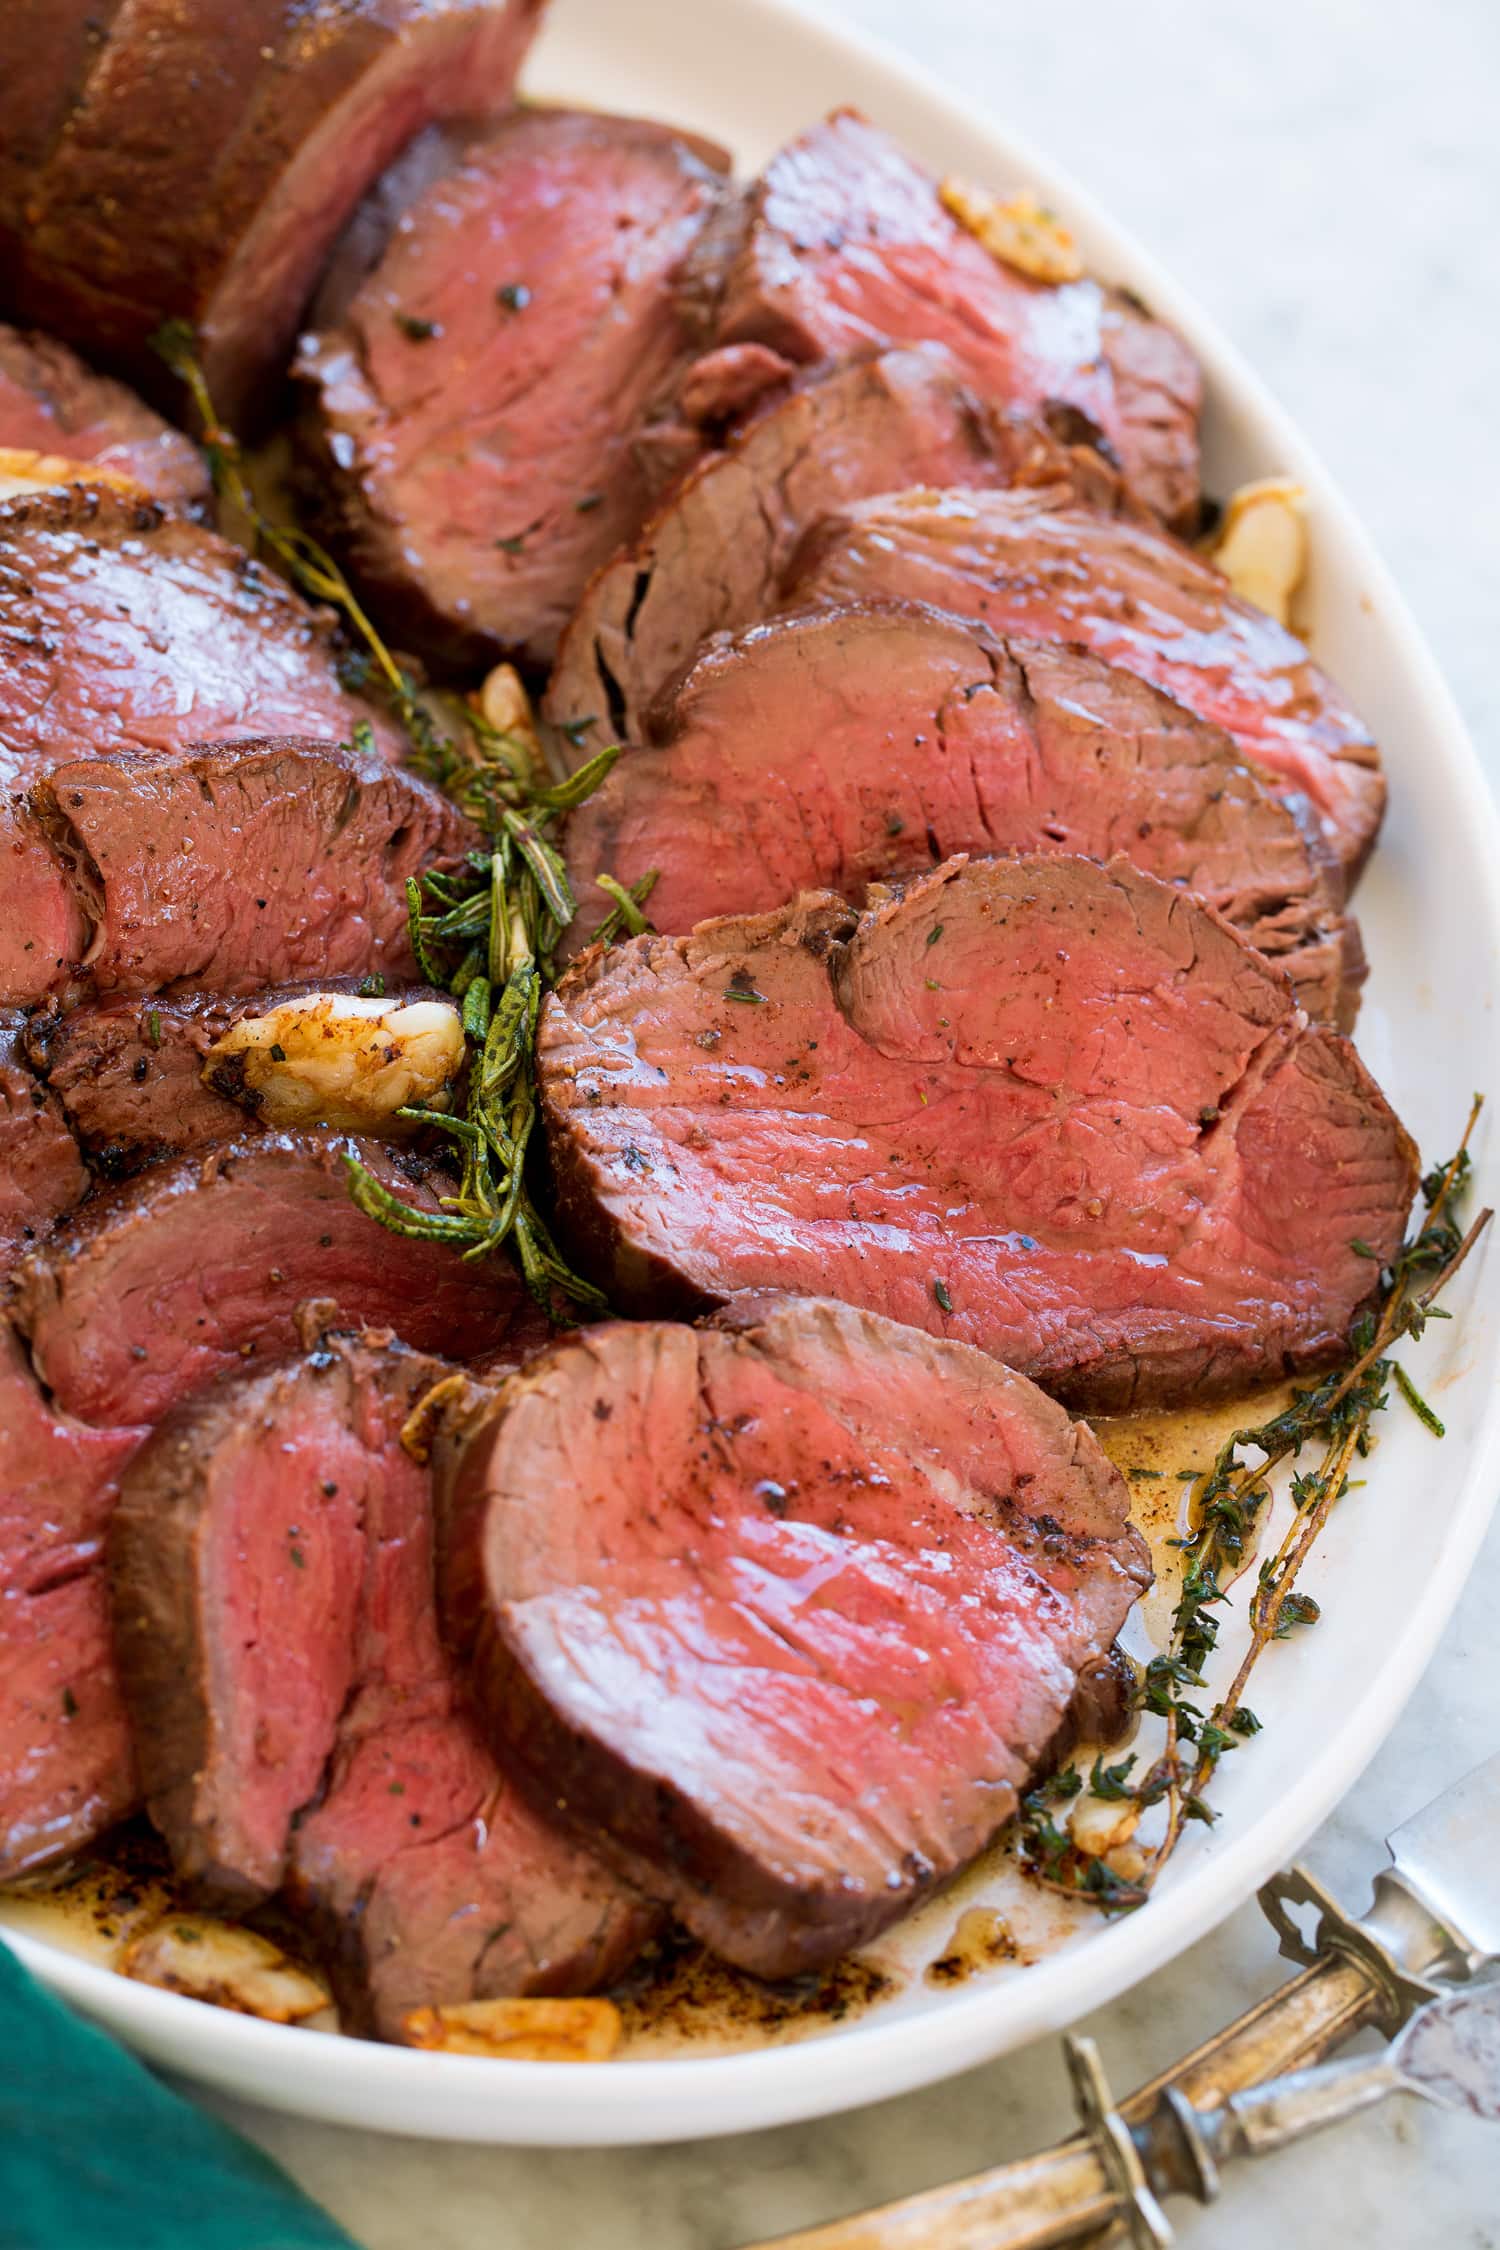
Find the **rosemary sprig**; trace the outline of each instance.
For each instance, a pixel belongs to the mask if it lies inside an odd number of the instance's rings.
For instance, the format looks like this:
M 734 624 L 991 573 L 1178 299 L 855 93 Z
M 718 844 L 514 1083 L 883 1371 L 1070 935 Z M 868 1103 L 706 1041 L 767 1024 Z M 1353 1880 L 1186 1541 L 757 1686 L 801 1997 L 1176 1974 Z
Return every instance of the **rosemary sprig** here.
M 1389 1353 L 1401 1340 L 1420 1337 L 1430 1319 L 1448 1317 L 1436 1303 L 1492 1219 L 1486 1208 L 1464 1233 L 1455 1214 L 1471 1177 L 1469 1143 L 1483 1103 L 1476 1096 L 1457 1153 L 1423 1179 L 1424 1218 L 1391 1267 L 1381 1273 L 1378 1306 L 1355 1326 L 1350 1359 L 1264 1424 L 1235 1430 L 1194 1486 L 1192 1531 L 1183 1542 L 1183 1576 L 1169 1646 L 1146 1666 L 1138 1706 L 1166 1722 L 1162 1752 L 1138 1784 L 1105 1794 L 1128 1796 L 1138 1816 L 1165 1799 L 1165 1833 L 1129 1879 L 1102 1880 L 1098 1860 L 1080 1850 L 1049 1816 L 1044 1827 L 1031 1795 L 1023 1801 L 1018 1840 L 1022 1864 L 1048 1886 L 1117 1912 L 1142 1903 L 1175 1849 L 1187 1821 L 1215 1819 L 1205 1795 L 1223 1756 L 1261 1728 L 1243 1698 L 1254 1668 L 1271 1642 L 1317 1620 L 1319 1606 L 1296 1588 L 1296 1579 L 1336 1504 L 1349 1488 L 1351 1468 L 1370 1449 L 1372 1420 L 1387 1404 L 1392 1382 L 1429 1430 L 1441 1437 L 1444 1427 Z M 1317 1467 L 1293 1471 L 1293 1519 L 1274 1555 L 1261 1563 L 1248 1609 L 1249 1641 L 1230 1686 L 1207 1714 L 1190 1697 L 1203 1691 L 1205 1666 L 1219 1643 L 1219 1611 L 1244 1562 L 1270 1494 L 1270 1471 L 1318 1446 Z M 1251 1448 L 1262 1458 L 1252 1464 L 1241 1457 Z
M 423 978 L 459 998 L 469 1051 L 468 1099 L 463 1118 L 411 1108 L 399 1114 L 450 1136 L 462 1159 L 458 1191 L 436 1212 L 413 1211 L 353 1158 L 345 1158 L 352 1200 L 366 1214 L 404 1236 L 444 1242 L 471 1260 L 513 1248 L 533 1297 L 553 1316 L 608 1310 L 604 1294 L 568 1266 L 532 1196 L 526 1174 L 538 1110 L 534 1063 L 536 1030 L 542 998 L 553 978 L 556 943 L 577 909 L 565 865 L 550 835 L 555 821 L 593 793 L 621 752 L 608 747 L 560 782 L 548 781 L 526 736 L 497 729 L 476 708 L 463 708 L 464 740 L 443 732 L 413 679 L 389 651 L 339 566 L 315 538 L 266 517 L 247 478 L 240 442 L 218 419 L 188 324 L 169 321 L 152 342 L 191 394 L 215 491 L 244 517 L 257 544 L 275 553 L 301 591 L 337 610 L 360 644 L 350 662 L 360 686 L 382 689 L 408 735 L 411 764 L 448 793 L 488 839 L 458 872 L 433 870 L 407 884 L 410 945 Z M 614 903 L 598 934 L 604 940 L 648 927 L 641 906 L 656 880 L 654 870 L 628 891 L 608 876 L 600 884 Z

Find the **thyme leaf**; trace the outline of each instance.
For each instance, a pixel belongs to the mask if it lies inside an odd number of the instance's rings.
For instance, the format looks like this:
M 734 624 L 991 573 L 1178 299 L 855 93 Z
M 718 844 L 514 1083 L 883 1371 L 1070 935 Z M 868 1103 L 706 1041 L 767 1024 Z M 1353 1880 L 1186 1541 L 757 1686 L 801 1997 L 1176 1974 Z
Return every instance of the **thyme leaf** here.
M 554 976 L 554 948 L 576 910 L 565 864 L 550 832 L 558 817 L 584 801 L 611 770 L 620 748 L 609 746 L 559 783 L 538 772 L 531 741 L 491 726 L 476 708 L 465 712 L 465 740 L 443 734 L 416 684 L 391 655 L 336 561 L 306 532 L 267 519 L 250 488 L 239 441 L 217 418 L 190 326 L 177 320 L 157 331 L 154 347 L 190 391 L 215 491 L 244 517 L 258 546 L 273 553 L 302 592 L 338 611 L 357 644 L 344 669 L 352 684 L 383 691 L 408 736 L 410 765 L 449 794 L 486 839 L 460 869 L 431 870 L 406 884 L 411 952 L 425 981 L 459 999 L 469 1055 L 467 1106 L 462 1118 L 413 1108 L 402 1113 L 451 1138 L 461 1161 L 457 1189 L 437 1211 L 412 1209 L 351 1156 L 344 1162 L 355 1207 L 399 1235 L 447 1244 L 468 1259 L 512 1253 L 533 1296 L 555 1319 L 608 1310 L 604 1294 L 567 1265 L 534 1199 L 528 1173 L 539 1108 L 535 1075 L 535 1037 L 542 999 Z M 628 892 L 605 879 L 615 905 L 602 936 L 646 926 L 639 908 L 655 880 L 654 871 Z M 397 316 L 415 342 L 440 332 L 434 324 Z M 520 285 L 499 294 L 510 310 L 521 310 L 530 293 Z M 373 748 L 367 725 L 356 731 Z
M 1116 1913 L 1143 1902 L 1190 1821 L 1211 1822 L 1217 1815 L 1205 1796 L 1221 1758 L 1261 1731 L 1261 1722 L 1242 1700 L 1248 1680 L 1267 1647 L 1319 1619 L 1319 1604 L 1295 1582 L 1334 1506 L 1351 1488 L 1350 1467 L 1370 1450 L 1372 1423 L 1394 1386 L 1435 1436 L 1444 1426 L 1391 1353 L 1397 1342 L 1420 1337 L 1429 1319 L 1449 1317 L 1435 1301 L 1460 1269 L 1494 1215 L 1486 1208 L 1464 1232 L 1456 1214 L 1473 1172 L 1468 1146 L 1483 1103 L 1476 1095 L 1458 1151 L 1422 1179 L 1423 1215 L 1391 1265 L 1381 1267 L 1375 1308 L 1355 1325 L 1348 1360 L 1264 1423 L 1235 1430 L 1205 1473 L 1178 1472 L 1192 1486 L 1192 1530 L 1183 1541 L 1183 1577 L 1168 1648 L 1147 1662 L 1137 1690 L 1137 1707 L 1165 1721 L 1166 1740 L 1156 1764 L 1136 1782 L 1131 1758 L 1112 1768 L 1096 1760 L 1088 1782 L 1095 1796 L 1131 1800 L 1141 1811 L 1165 1798 L 1167 1825 L 1138 1878 L 1127 1882 L 1073 1844 L 1049 1813 L 1060 1797 L 1056 1776 L 1023 1798 L 1015 1842 L 1022 1867 L 1045 1886 Z M 1225 1587 L 1238 1575 L 1270 1497 L 1269 1473 L 1285 1461 L 1307 1456 L 1291 1477 L 1292 1521 L 1276 1552 L 1261 1563 L 1248 1607 L 1249 1641 L 1230 1686 L 1208 1713 L 1191 1699 L 1217 1646 Z M 1379 1254 L 1358 1240 L 1350 1248 L 1379 1266 Z

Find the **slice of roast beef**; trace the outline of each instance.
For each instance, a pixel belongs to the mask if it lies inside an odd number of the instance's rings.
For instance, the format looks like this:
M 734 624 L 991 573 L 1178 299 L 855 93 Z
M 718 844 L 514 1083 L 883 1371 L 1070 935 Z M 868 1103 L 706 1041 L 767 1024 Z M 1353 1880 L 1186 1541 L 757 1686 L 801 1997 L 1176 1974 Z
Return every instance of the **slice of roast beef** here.
M 14 787 L 70 757 L 177 750 L 193 744 L 258 735 L 306 736 L 348 741 L 359 722 L 372 723 L 381 748 L 394 759 L 404 747 L 398 730 L 340 684 L 339 643 L 331 613 L 310 608 L 285 582 L 232 543 L 137 494 L 107 485 L 78 484 L 0 501 L 0 779 Z
M 71 1209 L 87 1192 L 88 1176 L 58 1095 L 41 1083 L 27 1060 L 25 1019 L 12 1012 L 0 1011 L 0 1277 L 18 1255 L 47 1232 L 54 1220 Z
M 1291 976 L 1303 1005 L 1316 1017 L 1352 1021 L 1360 956 L 1339 911 L 1343 886 L 1309 809 L 1285 805 L 1241 759 L 1231 739 L 1129 674 L 1057 645 L 996 641 L 983 629 L 909 604 L 866 603 L 804 613 L 717 638 L 648 715 L 649 748 L 629 751 L 569 822 L 566 855 L 581 914 L 566 936 L 577 952 L 611 905 L 596 879 L 606 872 L 628 885 L 657 870 L 647 909 L 656 930 L 680 935 L 712 915 L 764 912 L 811 888 L 860 901 L 869 881 L 924 871 L 951 854 L 1054 850 L 1106 859 L 1118 850 L 1144 870 L 1207 899 Z
M 284 1004 L 331 997 L 379 1006 L 426 1002 L 454 1006 L 428 988 L 387 985 L 385 979 L 345 976 L 282 986 L 238 998 L 197 989 L 145 996 L 119 995 L 35 1014 L 26 1025 L 25 1050 L 31 1069 L 89 1159 L 109 1176 L 119 1177 L 151 1161 L 254 1132 L 282 1130 L 286 1120 L 265 1114 L 264 1098 L 246 1078 L 243 1055 L 211 1059 L 211 1051 L 235 1026 L 267 1018 Z M 373 1117 L 327 1116 L 326 1111 L 309 1121 L 351 1129 L 376 1126 Z M 388 1131 L 399 1137 L 403 1129 L 392 1120 Z
M 445 1366 L 377 1335 L 327 1337 L 308 1355 L 254 1375 L 233 1376 L 176 1409 L 129 1465 L 107 1538 L 116 1647 L 149 1807 L 181 1875 L 216 1902 L 243 1909 L 291 1881 L 293 1904 L 311 1914 L 337 1980 L 347 2026 L 398 2038 L 409 2008 L 525 1992 L 585 1990 L 624 1966 L 644 1930 L 645 1914 L 593 1860 L 533 1816 L 481 1743 L 435 1623 L 429 1474 L 400 1445 L 402 1428 Z
M 937 342 L 949 348 L 974 391 L 991 402 L 1035 410 L 1055 404 L 1084 416 L 1145 501 L 1165 520 L 1190 530 L 1197 526 L 1200 369 L 1186 345 L 1128 294 L 1087 278 L 1059 284 L 1037 281 L 994 257 L 944 207 L 937 180 L 864 117 L 845 109 L 800 136 L 777 155 L 746 197 L 741 242 L 721 281 L 716 335 L 720 344 L 759 342 L 799 364 L 839 358 L 869 346 Z
M 1058 1726 L 1083 1667 L 1105 1651 L 1150 1572 L 1123 1481 L 1089 1432 L 1025 1380 L 979 1352 L 831 1302 L 761 1300 L 737 1314 L 738 1332 L 616 1323 L 559 1345 L 504 1388 L 447 1468 L 443 1511 L 454 1626 L 496 1741 L 547 1806 L 558 1806 L 730 1962 L 768 1977 L 813 1970 L 874 1935 L 983 1848 L 1016 1807 L 1017 1793 Z
M 226 994 L 255 992 L 277 983 L 375 972 L 404 980 L 415 972 L 407 925 L 406 881 L 432 865 L 457 859 L 476 841 L 475 832 L 443 793 L 368 751 L 309 741 L 288 740 L 213 745 L 194 753 L 116 753 L 56 766 L 21 799 L 23 867 L 54 921 L 71 932 L 61 956 L 40 960 L 17 928 L 7 963 L 11 998 L 26 999 L 71 989 L 147 994 L 174 982 L 210 983 Z
M 1306 1025 L 1284 979 L 1210 909 L 1125 863 L 1024 857 L 945 865 L 854 915 L 840 900 L 814 893 L 774 914 L 706 923 L 688 938 L 642 938 L 582 957 L 545 1005 L 538 1053 L 549 1137 L 573 1251 L 625 1310 L 696 1308 L 758 1285 L 831 1295 L 983 1347 L 1079 1406 L 1107 1408 L 1206 1396 L 1327 1362 L 1338 1355 L 1401 1235 L 1417 1176 L 1412 1145 L 1346 1039 Z
M 596 575 L 564 637 L 546 699 L 547 717 L 570 736 L 576 760 L 615 740 L 639 740 L 646 710 L 657 693 L 712 633 L 755 622 L 779 604 L 779 583 L 807 527 L 849 501 L 890 487 L 897 477 L 932 486 L 1002 484 L 1074 473 L 1085 487 L 1106 489 L 1109 474 L 1093 455 L 1085 461 L 1033 421 L 997 416 L 982 407 L 964 383 L 952 356 L 936 346 L 870 356 L 822 375 L 769 407 L 720 451 L 707 456 L 665 501 L 637 539 Z
M 297 1308 L 320 1299 L 350 1322 L 400 1327 L 420 1348 L 458 1355 L 500 1348 L 515 1317 L 522 1350 L 536 1342 L 532 1310 L 506 1267 L 478 1271 L 434 1244 L 394 1236 L 359 1214 L 348 1200 L 341 1156 L 352 1150 L 397 1194 L 430 1212 L 450 1181 L 413 1179 L 377 1145 L 290 1134 L 160 1166 L 116 1194 L 98 1197 L 19 1269 L 12 1321 L 0 1327 L 0 1674 L 22 1684 L 16 1700 L 0 1699 L 0 1880 L 80 1848 L 132 1809 L 138 1797 L 111 1653 L 100 1546 L 125 1462 L 156 1421 L 213 1378 L 297 1348 Z
M 5 869 L 6 912 L 0 934 L 0 1005 L 37 1000 L 62 982 L 90 944 L 88 916 L 74 886 L 63 879 L 26 792 L 63 763 L 84 758 L 177 754 L 197 743 L 258 734 L 349 740 L 362 721 L 373 724 L 378 746 L 394 760 L 402 747 L 398 731 L 340 686 L 332 619 L 308 607 L 278 579 L 215 534 L 115 485 L 74 485 L 0 500 L 0 863 Z
M 381 1720 L 366 1720 L 357 1703 L 341 1734 L 324 1799 L 295 1829 L 288 1900 L 320 1937 L 347 2028 L 398 2041 L 412 2009 L 469 1999 L 590 1992 L 622 1975 L 659 1918 L 588 1850 L 541 1820 L 491 1754 L 466 1706 L 441 1703 L 407 1712 L 386 1705 Z
M 507 1264 L 469 1265 L 439 1243 L 400 1237 L 361 1214 L 349 1200 L 345 1157 L 356 1156 L 386 1187 L 421 1210 L 433 1212 L 454 1183 L 427 1163 L 348 1136 L 268 1135 L 158 1165 L 120 1189 L 101 1196 L 18 1268 L 13 1318 L 29 1342 L 36 1371 L 59 1406 L 93 1423 L 155 1421 L 173 1402 L 229 1368 L 294 1345 L 293 1313 L 307 1300 L 328 1300 L 351 1322 L 397 1328 L 414 1348 L 465 1357 L 499 1344 L 521 1299 L 521 1285 Z
M 341 0 L 238 0 L 130 0 L 93 56 L 59 58 L 67 123 L 39 133 L 24 191 L 25 228 L 10 287 L 25 317 L 68 337 L 176 403 L 149 340 L 168 316 L 192 322 L 219 411 L 235 427 L 268 414 L 289 342 L 330 246 L 365 190 L 408 140 L 436 117 L 494 114 L 508 107 L 517 70 L 542 13 L 544 0 L 389 0 L 350 8 Z
M 693 341 L 673 293 L 674 276 L 695 236 L 723 196 L 724 155 L 712 167 L 689 141 L 660 124 L 587 113 L 527 109 L 473 137 L 394 229 L 385 254 L 337 322 L 303 338 L 296 368 L 313 396 L 309 424 L 336 540 L 376 616 L 395 638 L 441 662 L 466 663 L 505 653 L 546 664 L 590 574 L 636 533 L 661 476 L 634 441 L 687 364 Z
M 211 485 L 202 455 L 184 435 L 170 427 L 123 385 L 94 372 L 57 339 L 0 325 L 0 447 L 95 464 L 128 477 L 158 501 L 193 509 L 207 503 Z
M 999 632 L 1080 643 L 1111 663 L 1136 672 L 1236 737 L 1242 750 L 1284 787 L 1311 800 L 1351 878 L 1367 858 L 1381 824 L 1386 792 L 1375 743 L 1340 691 L 1288 629 L 1238 597 L 1210 562 L 1146 524 L 1086 506 L 1070 491 L 895 492 L 835 512 L 811 535 L 789 582 L 792 602 L 903 597 L 983 620 Z
M 139 1428 L 87 1428 L 46 1398 L 36 1382 L 20 1340 L 8 1323 L 0 1321 L 0 1680 L 0 1880 L 10 1880 L 80 1849 L 132 1810 L 136 1795 L 135 1762 L 113 1668 L 108 1607 L 100 1560 L 103 1534 L 120 1469 L 145 1432 Z

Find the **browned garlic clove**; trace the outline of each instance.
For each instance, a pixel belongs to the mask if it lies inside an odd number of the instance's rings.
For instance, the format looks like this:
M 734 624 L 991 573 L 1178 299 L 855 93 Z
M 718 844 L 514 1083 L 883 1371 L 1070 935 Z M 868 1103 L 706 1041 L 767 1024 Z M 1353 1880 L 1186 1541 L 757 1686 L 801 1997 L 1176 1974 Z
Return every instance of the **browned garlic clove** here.
M 1069 1823 L 1069 1835 L 1076 1849 L 1092 1858 L 1102 1858 L 1118 1851 L 1130 1841 L 1141 1820 L 1143 1810 L 1134 1800 L 1114 1801 L 1086 1794 L 1075 1803 Z
M 130 1943 L 118 1964 L 122 1973 L 133 1979 L 274 2023 L 302 2023 L 332 2007 L 331 1996 L 325 1984 L 259 1933 L 205 1916 L 172 1912 Z
M 614 2054 L 622 2036 L 622 2019 L 614 2003 L 603 1999 L 518 1998 L 489 2000 L 414 2009 L 405 2016 L 402 2029 L 408 2043 L 425 2049 L 514 2060 L 603 2062 Z
M 941 182 L 938 193 L 944 208 L 995 258 L 1032 279 L 1055 285 L 1075 281 L 1086 271 L 1074 237 L 1053 212 L 1027 190 L 1001 199 L 952 175 Z
M 1211 557 L 1239 595 L 1284 625 L 1289 624 L 1292 600 L 1304 577 L 1307 559 L 1306 495 L 1300 485 L 1286 478 L 1266 478 L 1239 487 L 1231 497 Z
M 446 1108 L 452 1084 L 463 1067 L 465 1043 L 457 1004 L 438 996 L 407 1001 L 337 993 L 313 993 L 281 1001 L 263 1013 L 242 1015 L 208 1051 L 202 1074 L 205 1084 L 254 1110 L 263 1123 L 279 1129 L 321 1125 L 340 1129 L 389 1131 L 401 1124 L 395 1113 L 406 1105 Z

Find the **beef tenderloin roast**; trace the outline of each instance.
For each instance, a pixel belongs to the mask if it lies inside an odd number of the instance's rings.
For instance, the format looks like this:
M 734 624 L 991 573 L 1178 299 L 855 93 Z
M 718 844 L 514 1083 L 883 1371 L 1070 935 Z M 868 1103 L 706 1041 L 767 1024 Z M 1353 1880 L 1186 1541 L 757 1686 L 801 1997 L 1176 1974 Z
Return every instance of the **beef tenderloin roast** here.
M 638 442 L 687 363 L 694 340 L 672 287 L 683 257 L 723 196 L 728 158 L 653 122 L 588 113 L 527 109 L 473 136 L 394 227 L 384 254 L 336 321 L 303 337 L 295 370 L 307 387 L 318 491 L 336 543 L 376 616 L 400 643 L 450 665 L 510 655 L 544 665 L 591 574 L 635 534 L 663 475 L 655 452 Z
M 309 1354 L 255 1374 L 233 1376 L 177 1407 L 129 1464 L 107 1539 L 116 1646 L 149 1808 L 171 1847 L 175 1870 L 217 1903 L 242 1909 L 283 1887 L 328 1957 L 346 2027 L 399 2039 L 409 2009 L 519 1993 L 586 1991 L 626 1966 L 650 1916 L 583 1848 L 568 1842 L 530 1810 L 479 1739 L 457 1671 L 439 1642 L 434 1608 L 430 1476 L 401 1446 L 402 1428 L 444 1366 L 380 1334 L 325 1336 Z
M 715 639 L 647 714 L 648 747 L 629 751 L 568 822 L 566 853 L 580 912 L 566 939 L 576 953 L 611 905 L 596 879 L 606 872 L 628 886 L 657 871 L 647 908 L 655 930 L 680 935 L 711 916 L 769 911 L 805 889 L 831 890 L 856 903 L 872 880 L 912 875 L 953 854 L 1057 850 L 1106 860 L 1118 850 L 1138 866 L 1209 901 L 1288 974 L 1310 1015 L 1350 1026 L 1363 964 L 1356 935 L 1341 913 L 1342 880 L 1308 807 L 1281 802 L 1225 735 L 1129 674 L 1062 646 L 992 639 L 985 630 L 909 604 L 863 603 L 794 615 Z
M 744 198 L 739 241 L 717 284 L 717 344 L 760 344 L 799 364 L 840 358 L 872 344 L 938 343 L 950 349 L 977 395 L 1002 406 L 1071 408 L 1156 514 L 1182 529 L 1196 529 L 1199 507 L 1197 429 L 1203 382 L 1187 345 L 1128 294 L 1086 278 L 1061 283 L 1036 280 L 994 256 L 948 211 L 935 178 L 867 119 L 848 109 L 836 112 L 782 149 Z
M 33 48 L 12 72 L 15 108 L 31 113 L 17 157 L 0 168 L 0 243 L 9 229 L 14 253 L 5 263 L 11 311 L 72 341 L 174 405 L 176 391 L 150 341 L 169 316 L 191 322 L 218 411 L 234 427 L 267 415 L 293 332 L 332 243 L 365 190 L 410 139 L 436 117 L 492 115 L 509 107 L 517 70 L 542 16 L 544 0 L 235 0 L 134 0 L 120 8 L 48 3 Z
M 413 972 L 405 881 L 437 863 L 453 864 L 476 840 L 475 832 L 443 793 L 368 751 L 315 741 L 274 740 L 210 745 L 195 752 L 106 755 L 54 767 L 20 800 L 22 866 L 46 904 L 48 920 L 69 932 L 56 958 L 39 958 L 31 939 L 20 942 L 6 968 L 18 1000 L 78 991 L 148 993 L 175 982 L 207 983 L 235 995 L 277 983 L 368 972 L 408 978 Z
M 732 1311 L 733 1328 L 611 1323 L 559 1344 L 506 1386 L 445 1459 L 441 1508 L 452 1631 L 471 1656 L 483 1713 L 498 1745 L 534 1788 L 726 1959 L 766 1977 L 809 1971 L 873 1936 L 983 1848 L 1016 1807 L 1017 1793 L 1058 1725 L 1083 1667 L 1104 1651 L 1150 1573 L 1143 1541 L 1129 1525 L 1126 1487 L 1089 1432 L 1026 1381 L 979 1352 L 831 1302 L 760 1300 Z
M 594 577 L 563 637 L 544 706 L 548 719 L 568 735 L 576 762 L 614 740 L 640 741 L 646 712 L 659 691 L 713 633 L 754 623 L 780 604 L 779 586 L 805 531 L 827 513 L 902 479 L 933 486 L 1003 484 L 1068 474 L 1104 494 L 1109 474 L 1092 454 L 1084 461 L 1034 421 L 993 414 L 972 394 L 950 352 L 933 346 L 881 353 L 808 378 L 702 460 L 666 498 L 636 539 Z
M 392 1192 L 428 1211 L 452 1184 L 441 1175 L 416 1179 L 380 1146 L 332 1136 L 281 1135 L 159 1165 L 125 1188 L 98 1197 L 22 1262 L 8 1322 L 0 1324 L 0 1522 L 5 1592 L 0 1607 L 0 1674 L 25 1686 L 15 1716 L 15 1751 L 0 1737 L 6 1790 L 0 1828 L 0 1880 L 78 1849 L 132 1809 L 138 1793 L 119 1704 L 103 1589 L 101 1544 L 125 1463 L 152 1426 L 180 1400 L 220 1376 L 296 1349 L 298 1307 L 320 1299 L 351 1322 L 400 1327 L 422 1349 L 461 1355 L 503 1347 L 513 1318 L 529 1346 L 536 1329 L 509 1268 L 466 1266 L 437 1244 L 398 1237 L 366 1219 L 348 1199 L 342 1156 L 356 1152 Z
M 706 923 L 687 938 L 644 937 L 581 957 L 544 1006 L 539 1039 L 539 1077 L 567 1239 L 623 1311 L 682 1311 L 761 1285 L 832 1296 L 983 1347 L 1079 1407 L 1110 1409 L 1214 1395 L 1334 1360 L 1400 1242 L 1418 1171 L 1411 1142 L 1344 1037 L 1307 1026 L 1284 978 L 1207 906 L 1129 866 L 1063 857 L 951 862 L 891 893 L 876 887 L 862 916 L 828 894 L 809 894 L 775 913 Z
M 1298 639 L 1269 615 L 1238 597 L 1210 561 L 1140 520 L 1087 506 L 1073 490 L 900 492 L 889 492 L 834 511 L 811 535 L 787 582 L 788 601 L 912 598 L 985 622 L 996 631 L 1081 644 L 1109 662 L 1140 675 L 1234 736 L 1246 756 L 1316 808 L 1351 883 L 1374 845 L 1387 792 L 1370 732 Z

